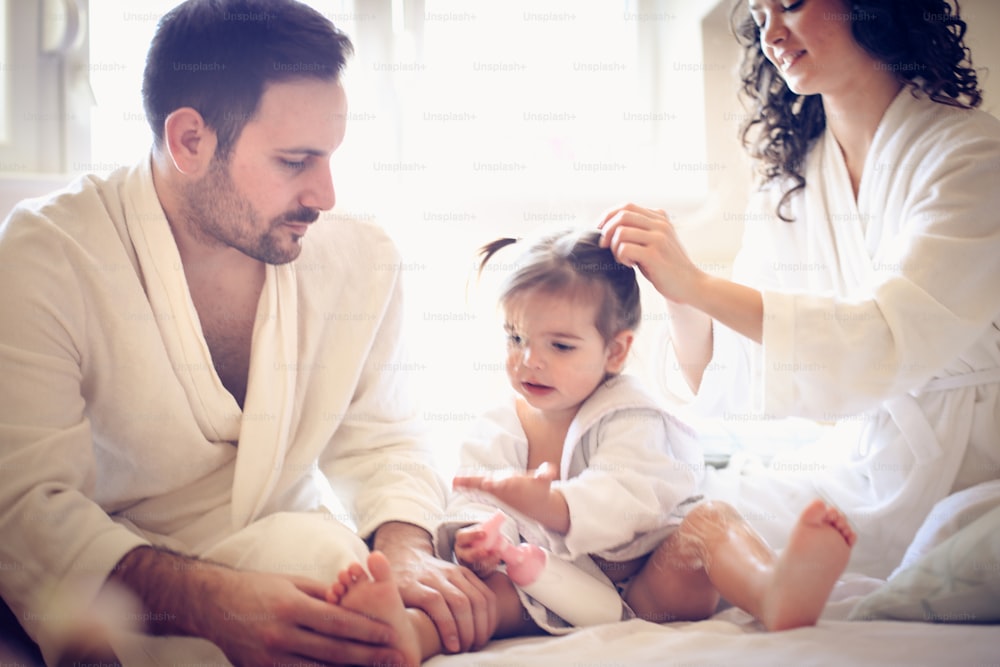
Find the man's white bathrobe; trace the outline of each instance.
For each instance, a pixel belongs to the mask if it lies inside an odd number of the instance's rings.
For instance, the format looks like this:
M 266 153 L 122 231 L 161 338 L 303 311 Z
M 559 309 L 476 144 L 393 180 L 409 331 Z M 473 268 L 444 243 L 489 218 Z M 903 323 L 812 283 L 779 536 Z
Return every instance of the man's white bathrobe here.
M 792 199 L 793 223 L 783 222 L 773 214 L 780 192 L 772 188 L 755 197 L 746 216 L 744 245 L 734 267 L 734 279 L 763 290 L 763 345 L 755 345 L 717 323 L 714 329 L 714 353 L 693 406 L 703 413 L 734 419 L 797 416 L 838 423 L 828 441 L 802 451 L 807 454 L 837 446 L 841 451 L 821 463 L 778 461 L 772 474 L 709 475 L 707 493 L 734 502 L 774 546 L 782 546 L 797 513 L 809 497 L 824 496 L 846 511 L 860 534 L 850 568 L 877 576 L 887 576 L 898 563 L 933 504 L 951 493 L 1000 476 L 1000 121 L 984 112 L 961 110 L 916 97 L 905 87 L 886 111 L 870 147 L 856 201 L 839 146 L 828 130 L 808 156 L 805 191 Z
M 152 543 L 237 566 L 332 579 L 340 567 L 366 552 L 359 537 L 394 519 L 434 530 L 442 512 L 445 491 L 422 450 L 415 409 L 402 382 L 407 370 L 400 339 L 402 319 L 399 258 L 391 241 L 373 225 L 319 220 L 304 239 L 301 256 L 289 265 L 268 266 L 254 329 L 249 384 L 242 412 L 215 371 L 187 285 L 178 250 L 155 193 L 148 161 L 104 179 L 84 177 L 53 198 L 22 203 L 0 228 L 0 558 L 0 592 L 51 662 L 57 653 L 62 622 L 88 606 L 117 561 L 135 546 Z
M 506 522 L 503 533 L 515 544 L 523 540 L 574 562 L 579 568 L 612 586 L 589 556 L 596 555 L 613 562 L 627 561 L 652 552 L 683 518 L 703 476 L 704 464 L 700 446 L 693 432 L 646 393 L 634 378 L 622 374 L 606 381 L 582 404 L 568 431 L 563 444 L 558 478 L 552 485 L 564 495 L 572 523 L 566 535 L 551 530 L 487 494 L 468 492 L 455 494 L 449 502 L 447 518 L 439 528 L 438 548 L 442 557 L 451 559 L 455 533 L 460 528 L 485 521 L 501 508 L 514 520 Z M 512 399 L 484 414 L 460 449 L 459 475 L 525 474 L 528 462 L 528 442 Z M 571 626 L 528 595 L 519 590 L 523 605 L 538 625 L 552 633 L 566 632 Z

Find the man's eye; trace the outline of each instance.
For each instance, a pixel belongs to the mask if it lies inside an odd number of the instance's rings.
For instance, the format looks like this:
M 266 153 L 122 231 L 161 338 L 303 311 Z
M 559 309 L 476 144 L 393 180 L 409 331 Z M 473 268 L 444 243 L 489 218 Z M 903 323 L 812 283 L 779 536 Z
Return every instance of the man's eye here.
M 300 161 L 282 160 L 283 165 L 290 169 L 295 170 L 299 170 L 303 169 L 306 165 L 305 161 Z

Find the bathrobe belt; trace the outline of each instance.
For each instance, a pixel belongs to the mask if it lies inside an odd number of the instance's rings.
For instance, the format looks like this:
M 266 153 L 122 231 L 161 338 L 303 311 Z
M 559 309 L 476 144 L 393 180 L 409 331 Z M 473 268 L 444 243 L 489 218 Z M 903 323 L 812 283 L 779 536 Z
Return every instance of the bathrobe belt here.
M 907 393 L 888 400 L 885 405 L 891 417 L 906 439 L 918 465 L 924 465 L 940 457 L 944 451 L 934 431 L 914 395 Z M 966 387 L 996 383 L 1000 383 L 1000 367 L 932 379 L 920 389 L 920 393 L 949 390 Z

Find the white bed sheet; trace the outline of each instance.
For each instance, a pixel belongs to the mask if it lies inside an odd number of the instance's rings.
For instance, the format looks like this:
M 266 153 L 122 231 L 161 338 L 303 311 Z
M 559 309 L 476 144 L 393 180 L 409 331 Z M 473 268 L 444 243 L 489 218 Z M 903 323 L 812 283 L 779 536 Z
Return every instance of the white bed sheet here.
M 586 628 L 565 636 L 541 636 L 493 641 L 480 652 L 451 656 L 439 656 L 424 663 L 428 667 L 646 667 L 778 667 L 812 665 L 863 667 L 941 665 L 951 667 L 1000 667 L 1000 625 L 935 624 L 894 621 L 849 621 L 845 620 L 862 595 L 881 585 L 881 581 L 847 574 L 834 591 L 818 626 L 768 634 L 747 614 L 736 608 L 725 609 L 704 622 L 659 625 L 638 620 Z M 189 642 L 184 661 L 177 660 L 176 645 L 161 637 L 131 637 L 114 647 L 125 667 L 196 665 L 220 665 L 218 651 L 202 640 L 172 638 L 172 642 Z M 33 665 L 22 656 L 5 653 L 0 636 L 0 664 Z
M 439 656 L 425 663 L 426 667 L 714 667 L 737 665 L 741 667 L 765 667 L 811 665 L 914 667 L 920 665 L 940 665 L 970 667 L 1000 667 L 1000 626 L 876 621 L 857 622 L 844 620 L 862 594 L 880 584 L 876 579 L 846 578 L 835 590 L 820 622 L 816 626 L 768 634 L 747 614 L 736 608 L 725 609 L 707 621 L 658 625 L 639 620 L 582 629 L 569 635 L 509 639 L 492 642 L 480 652 L 453 656 Z

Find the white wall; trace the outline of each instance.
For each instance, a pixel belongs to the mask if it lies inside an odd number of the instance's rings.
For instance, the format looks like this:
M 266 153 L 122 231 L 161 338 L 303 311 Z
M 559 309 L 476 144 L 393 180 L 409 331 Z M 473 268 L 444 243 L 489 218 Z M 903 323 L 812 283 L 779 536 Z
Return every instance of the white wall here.
M 1000 118 L 1000 40 L 997 35 L 1000 30 L 1000 4 L 994 0 L 961 0 L 960 4 L 962 15 L 968 24 L 968 30 L 965 41 L 973 56 L 973 64 L 977 69 L 984 92 L 984 101 L 981 108 Z

